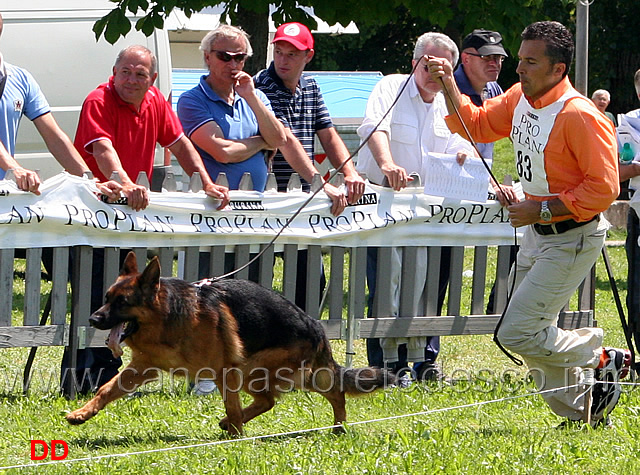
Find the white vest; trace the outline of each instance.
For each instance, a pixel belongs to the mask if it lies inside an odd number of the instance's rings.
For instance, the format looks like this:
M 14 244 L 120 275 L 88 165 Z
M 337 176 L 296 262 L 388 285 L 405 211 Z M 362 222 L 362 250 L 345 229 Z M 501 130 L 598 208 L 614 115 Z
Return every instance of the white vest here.
M 546 147 L 557 116 L 563 109 L 567 101 L 576 97 L 583 97 L 575 89 L 571 88 L 554 103 L 540 109 L 534 109 L 528 102 L 523 93 L 514 111 L 512 123 L 511 137 L 514 147 L 517 172 L 524 192 L 530 195 L 539 196 L 554 196 L 549 190 L 545 165 L 545 158 L 544 151 Z

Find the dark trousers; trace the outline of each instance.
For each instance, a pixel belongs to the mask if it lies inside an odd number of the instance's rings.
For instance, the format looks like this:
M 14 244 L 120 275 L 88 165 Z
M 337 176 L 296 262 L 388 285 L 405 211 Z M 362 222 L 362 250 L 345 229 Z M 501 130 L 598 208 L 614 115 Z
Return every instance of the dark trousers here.
M 626 301 L 627 307 L 629 328 L 634 339 L 636 348 L 640 349 L 640 248 L 638 242 L 640 235 L 640 220 L 636 212 L 633 208 L 629 207 L 627 222 L 627 236 L 625 246 L 628 264 L 628 273 L 627 296 Z
M 307 311 L 306 304 L 306 296 L 307 276 L 309 275 L 308 262 L 307 263 L 308 251 L 305 249 L 298 251 L 297 256 L 296 290 L 295 297 L 295 304 L 305 311 Z M 320 272 L 320 288 L 319 290 L 321 296 L 326 285 L 326 277 L 324 271 L 324 267 L 321 265 L 319 269 L 312 271 L 315 272 Z
M 498 313 L 495 306 L 495 294 L 496 284 L 494 280 L 490 293 L 487 304 L 486 311 L 487 314 L 494 314 Z M 519 246 L 513 244 L 510 248 L 510 262 L 509 266 L 512 267 L 516 260 L 517 255 Z
M 70 397 L 69 386 L 75 386 L 75 391 L 80 394 L 94 392 L 117 374 L 122 363 L 122 359 L 114 357 L 110 349 L 106 347 L 94 347 L 77 350 L 76 368 L 70 367 L 71 353 L 67 346 L 64 352 L 61 367 L 61 387 L 64 397 Z M 102 306 L 104 299 L 104 249 L 94 249 L 93 254 L 91 296 L 91 306 L 90 310 L 92 313 Z M 122 266 L 128 250 L 120 250 L 119 266 Z

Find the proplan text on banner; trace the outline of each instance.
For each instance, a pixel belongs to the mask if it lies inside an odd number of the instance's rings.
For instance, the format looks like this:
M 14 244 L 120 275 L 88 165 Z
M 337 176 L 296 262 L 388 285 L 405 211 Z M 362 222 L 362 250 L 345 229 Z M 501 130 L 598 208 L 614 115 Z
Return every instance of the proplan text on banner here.
M 150 206 L 138 213 L 123 203 L 107 203 L 100 199 L 97 188 L 91 180 L 63 173 L 43 182 L 40 195 L 19 191 L 12 181 L 0 181 L 0 248 L 84 245 L 99 247 L 168 247 L 257 244 L 268 242 L 285 227 L 276 244 L 320 245 L 350 247 L 371 246 L 486 245 L 507 245 L 513 243 L 513 230 L 508 221 L 508 214 L 497 201 L 476 202 L 443 198 L 424 194 L 421 189 L 406 189 L 399 192 L 369 184 L 363 197 L 355 206 L 348 206 L 340 216 L 331 216 L 330 201 L 322 191 L 290 222 L 292 216 L 311 196 L 304 192 L 281 193 L 267 193 L 231 191 L 231 204 L 223 210 L 217 210 L 217 202 L 203 193 L 176 192 L 150 193 Z

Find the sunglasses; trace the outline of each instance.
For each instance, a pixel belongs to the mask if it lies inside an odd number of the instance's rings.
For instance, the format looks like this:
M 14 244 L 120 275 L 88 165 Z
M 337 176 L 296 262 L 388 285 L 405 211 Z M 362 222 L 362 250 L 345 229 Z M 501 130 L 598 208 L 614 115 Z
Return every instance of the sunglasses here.
M 486 62 L 494 61 L 500 64 L 504 61 L 505 57 L 501 55 L 497 54 L 488 55 L 484 55 L 473 53 L 467 52 L 464 54 L 467 54 L 473 56 L 478 57 L 481 59 Z
M 248 54 L 246 53 L 235 53 L 227 52 L 219 50 L 211 50 L 211 52 L 215 53 L 217 58 L 221 61 L 225 62 L 229 62 L 233 60 L 237 62 L 243 62 L 247 58 Z

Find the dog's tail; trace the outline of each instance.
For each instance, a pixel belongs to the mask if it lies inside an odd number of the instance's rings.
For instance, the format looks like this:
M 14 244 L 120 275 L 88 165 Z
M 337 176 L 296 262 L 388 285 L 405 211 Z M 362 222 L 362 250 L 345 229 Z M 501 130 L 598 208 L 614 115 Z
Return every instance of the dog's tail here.
M 385 369 L 374 367 L 353 368 L 347 369 L 336 364 L 336 374 L 339 378 L 339 382 L 341 386 L 341 391 L 352 396 L 367 394 L 396 384 L 396 378 L 394 374 Z
M 396 384 L 396 376 L 388 370 L 375 367 L 351 368 L 345 368 L 341 366 L 334 360 L 329 342 L 326 338 L 318 345 L 315 360 L 312 365 L 313 369 L 313 384 L 320 392 L 337 390 L 352 396 L 367 394 Z

